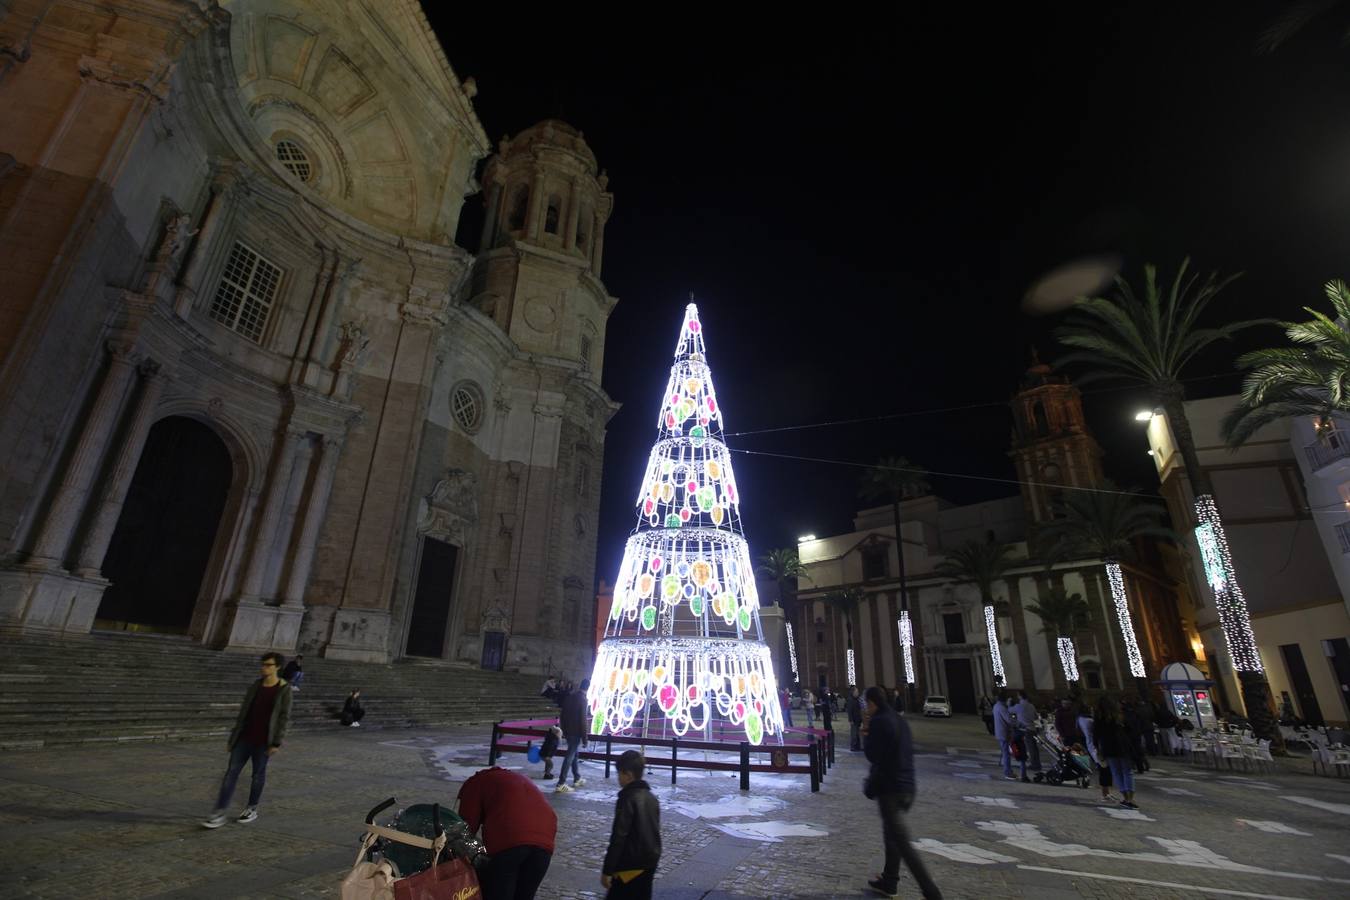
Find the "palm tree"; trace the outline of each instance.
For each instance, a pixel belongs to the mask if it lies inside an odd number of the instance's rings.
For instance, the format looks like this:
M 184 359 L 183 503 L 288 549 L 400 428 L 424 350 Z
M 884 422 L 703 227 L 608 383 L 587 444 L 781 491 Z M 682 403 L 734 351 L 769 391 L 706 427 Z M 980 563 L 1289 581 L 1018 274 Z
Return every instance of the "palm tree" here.
M 944 560 L 934 568 L 938 574 L 961 581 L 974 582 L 981 595 L 995 685 L 1000 688 L 1007 685 L 996 626 L 996 602 L 993 596 L 993 586 L 1014 563 L 1006 557 L 1011 548 L 1006 544 L 971 540 L 948 551 Z
M 1132 491 L 1122 491 L 1106 480 L 1098 490 L 1073 492 L 1066 500 L 1063 509 L 1064 517 L 1044 523 L 1037 528 L 1040 538 L 1054 547 L 1060 557 L 1099 557 L 1104 563 L 1131 674 L 1135 679 L 1145 679 L 1147 675 L 1134 630 L 1120 562 L 1134 557 L 1133 540 L 1138 537 L 1153 536 L 1176 539 L 1174 533 L 1160 524 L 1166 512 L 1159 505 L 1144 502 Z
M 821 599 L 831 608 L 844 616 L 846 628 L 846 649 L 851 654 L 853 649 L 852 634 L 852 627 L 853 615 L 865 597 L 864 591 L 856 588 L 832 591 L 824 595 Z M 849 680 L 849 686 L 853 686 L 856 679 L 856 672 L 848 672 L 855 677 Z
M 930 489 L 926 470 L 909 462 L 905 457 L 884 457 L 864 473 L 859 490 L 861 496 L 870 499 L 880 499 L 890 502 L 892 506 L 898 566 L 900 604 L 903 611 L 909 612 L 909 603 L 900 511 L 900 503 L 909 498 L 926 494 Z M 915 684 L 907 682 L 906 707 L 912 710 L 915 706 Z
M 1025 609 L 1041 618 L 1043 625 L 1041 632 L 1054 635 L 1063 671 L 1071 692 L 1075 688 L 1079 678 L 1074 636 L 1087 627 L 1090 616 L 1090 607 L 1080 594 L 1067 595 L 1062 586 L 1050 581 L 1050 589 L 1047 595 L 1038 599 L 1037 603 L 1028 605 Z
M 1189 260 L 1184 260 L 1170 286 L 1159 286 L 1154 265 L 1145 265 L 1144 294 L 1140 298 L 1125 279 L 1117 277 L 1115 298 L 1078 298 L 1066 323 L 1055 332 L 1060 341 L 1073 349 L 1060 363 L 1082 363 L 1090 367 L 1087 378 L 1119 378 L 1143 384 L 1165 412 L 1193 492 L 1198 524 L 1195 533 L 1233 663 L 1241 681 L 1246 710 L 1255 731 L 1282 748 L 1276 722 L 1269 710 L 1269 687 L 1251 628 L 1249 611 L 1236 576 L 1210 478 L 1201 466 L 1183 403 L 1182 371 L 1204 349 L 1260 321 L 1238 321 L 1214 328 L 1200 328 L 1197 319 L 1232 278 L 1188 276 Z
M 1314 319 L 1304 323 L 1280 322 L 1294 346 L 1265 349 L 1247 353 L 1238 359 L 1237 367 L 1248 370 L 1240 403 L 1225 417 L 1222 426 L 1223 437 L 1234 448 L 1239 447 L 1264 425 L 1287 417 L 1306 416 L 1314 418 L 1320 437 L 1331 435 L 1331 416 L 1350 411 L 1350 291 L 1344 281 L 1335 279 L 1326 283 L 1324 289 L 1335 313 L 1334 319 L 1310 308 L 1304 308 Z
M 796 590 L 794 586 L 790 594 L 788 588 L 788 582 L 803 578 L 811 580 L 804 565 L 800 561 L 798 550 L 794 548 L 778 548 L 760 556 L 756 572 L 774 580 L 778 587 L 779 605 L 786 609 L 790 609 L 791 601 L 795 601 Z

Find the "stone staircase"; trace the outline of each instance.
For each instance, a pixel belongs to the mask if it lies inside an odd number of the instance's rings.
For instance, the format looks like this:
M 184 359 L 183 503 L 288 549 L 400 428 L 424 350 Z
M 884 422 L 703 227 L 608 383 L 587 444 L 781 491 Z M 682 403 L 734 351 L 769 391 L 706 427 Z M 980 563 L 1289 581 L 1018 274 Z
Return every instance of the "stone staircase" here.
M 68 640 L 0 635 L 0 749 L 32 749 L 52 746 L 129 741 L 176 740 L 223 736 L 231 729 L 243 692 L 258 673 L 257 656 L 214 651 L 179 637 L 98 633 Z M 433 661 L 402 661 L 385 665 L 305 658 L 303 688 L 295 697 L 291 726 L 295 730 L 338 728 L 337 716 L 350 689 L 360 687 L 366 714 L 361 727 L 392 728 L 472 724 L 556 714 L 556 707 L 539 696 L 541 676 L 494 672 Z

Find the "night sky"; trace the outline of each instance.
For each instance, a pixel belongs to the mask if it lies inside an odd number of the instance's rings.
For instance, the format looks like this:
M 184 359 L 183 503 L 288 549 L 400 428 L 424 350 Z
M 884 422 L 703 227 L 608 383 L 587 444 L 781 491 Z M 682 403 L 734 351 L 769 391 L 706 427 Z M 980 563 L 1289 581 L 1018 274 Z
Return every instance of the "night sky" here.
M 907 5 L 879 16 L 830 21 L 781 15 L 734 20 L 677 7 L 600 20 L 583 5 L 571 16 L 514 23 L 428 10 L 458 76 L 478 79 L 476 108 L 492 141 L 550 116 L 580 127 L 609 176 L 616 209 L 606 229 L 604 281 L 620 302 L 609 320 L 603 386 L 624 407 L 610 422 L 605 452 L 598 577 L 611 581 L 636 514 L 632 504 L 655 432 L 656 413 L 688 294 L 699 302 L 730 447 L 860 463 L 900 454 L 938 471 L 1011 479 L 1008 402 L 1035 346 L 1050 361 L 1063 353 L 1049 334 L 1058 317 L 1027 315 L 1022 298 L 1042 274 L 1085 256 L 1117 256 L 1132 281 L 1149 260 L 1169 275 L 1188 253 L 1202 269 L 1247 273 L 1211 306 L 1211 322 L 1261 316 L 1298 317 L 1304 304 L 1326 308 L 1321 283 L 1350 271 L 1350 51 L 1337 45 L 1342 20 L 1321 20 L 1272 56 L 1254 49 L 1279 3 L 1007 6 L 990 12 L 968 4 Z M 851 528 L 859 469 L 738 454 L 734 459 L 752 553 Z M 1152 491 L 1157 487 L 1142 431 L 1131 419 L 1142 394 L 1094 387 L 1085 399 L 1089 418 L 1116 480 Z M 1194 363 L 1191 398 L 1233 392 L 1232 359 L 1240 351 L 1281 342 L 1278 330 L 1264 327 Z M 934 492 L 959 503 L 1010 495 L 1014 484 L 934 476 Z M 470 199 L 458 241 L 476 250 L 482 211 Z M 870 422 L 750 435 L 737 432 L 895 415 Z

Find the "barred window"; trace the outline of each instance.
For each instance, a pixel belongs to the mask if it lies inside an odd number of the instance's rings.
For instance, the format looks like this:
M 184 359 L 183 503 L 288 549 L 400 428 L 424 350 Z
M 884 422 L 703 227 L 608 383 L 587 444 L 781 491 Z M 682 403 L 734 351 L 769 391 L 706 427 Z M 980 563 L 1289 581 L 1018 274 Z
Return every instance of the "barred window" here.
M 592 340 L 590 336 L 583 334 L 580 339 L 580 356 L 583 367 L 589 369 L 591 363 L 592 345 Z
M 452 414 L 457 423 L 466 431 L 472 433 L 478 429 L 481 423 L 483 408 L 483 400 L 481 392 L 476 385 L 466 382 L 455 387 L 451 395 L 451 408 Z
M 296 142 L 289 140 L 279 140 L 276 145 L 276 156 L 285 168 L 303 182 L 308 182 L 312 174 L 311 164 L 306 153 Z
M 210 312 L 212 318 L 253 341 L 261 343 L 271 308 L 275 301 L 282 275 L 282 270 L 242 243 L 237 241 L 232 248 L 219 282 Z

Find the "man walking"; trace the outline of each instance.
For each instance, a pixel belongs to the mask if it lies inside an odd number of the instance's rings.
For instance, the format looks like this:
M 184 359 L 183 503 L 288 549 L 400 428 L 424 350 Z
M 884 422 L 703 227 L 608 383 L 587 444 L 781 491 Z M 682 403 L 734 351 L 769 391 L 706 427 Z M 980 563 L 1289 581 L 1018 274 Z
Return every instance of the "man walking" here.
M 994 734 L 1000 745 L 1001 761 L 1004 777 L 1010 780 L 1018 780 L 1013 774 L 1011 766 L 1012 756 L 1012 742 L 1016 739 L 1006 693 L 1000 691 L 994 706 Z M 1027 782 L 1025 753 L 1021 761 L 1021 779 Z
M 251 684 L 246 693 L 227 743 L 230 757 L 213 812 L 202 824 L 207 828 L 213 829 L 225 824 L 225 811 L 230 802 L 245 761 L 251 762 L 251 782 L 247 806 L 237 819 L 242 823 L 252 822 L 258 818 L 257 808 L 265 785 L 267 763 L 270 757 L 280 749 L 289 723 L 292 701 L 292 692 L 289 683 L 277 676 L 284 659 L 279 653 L 269 652 L 262 656 L 260 677 Z
M 862 704 L 859 698 L 857 686 L 850 688 L 849 696 L 846 703 L 846 709 L 850 727 L 850 750 L 856 752 L 862 750 L 860 731 L 860 727 L 862 723 Z
M 568 746 L 561 765 L 556 791 L 562 793 L 567 793 L 584 784 L 584 780 L 579 775 L 578 753 L 587 733 L 587 700 L 586 693 L 589 686 L 589 679 L 583 679 L 578 689 L 567 694 L 563 699 L 560 714 L 560 724 Z M 570 787 L 566 783 L 569 766 L 572 772 L 573 781 Z
M 1029 757 L 1031 770 L 1037 772 L 1042 771 L 1038 741 L 1036 737 L 1040 725 L 1038 712 L 1034 704 L 1029 698 L 1025 689 L 1019 691 L 1019 700 L 1015 708 L 1017 735 L 1024 748 L 1024 754 Z
M 532 900 L 545 876 L 555 847 L 557 816 L 548 800 L 529 778 L 517 772 L 497 767 L 479 770 L 464 783 L 458 795 L 460 816 L 464 819 L 470 834 L 476 833 L 480 827 L 489 862 L 478 870 L 484 900 Z
M 903 817 L 915 801 L 916 785 L 912 737 L 908 724 L 888 706 L 883 690 L 876 686 L 868 688 L 865 694 L 868 718 L 865 752 L 871 767 L 865 786 L 865 795 L 877 801 L 882 821 L 885 856 L 883 874 L 867 883 L 872 891 L 884 897 L 898 897 L 899 867 L 902 858 L 926 899 L 941 898 L 941 891 L 932 879 L 919 854 L 911 845 Z

